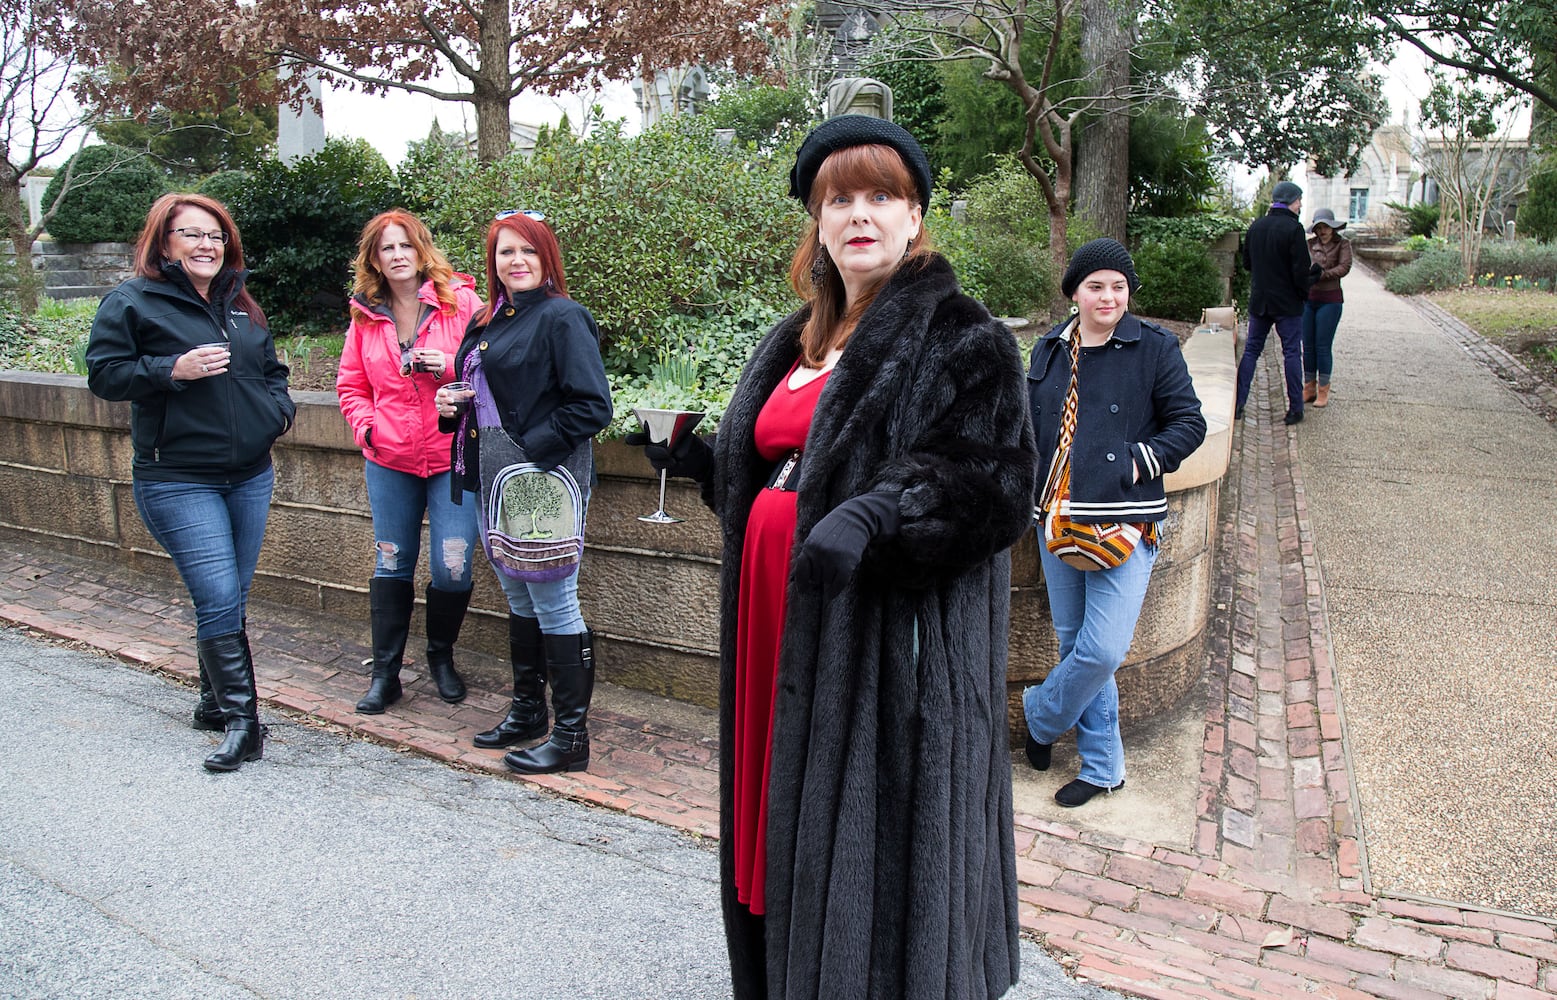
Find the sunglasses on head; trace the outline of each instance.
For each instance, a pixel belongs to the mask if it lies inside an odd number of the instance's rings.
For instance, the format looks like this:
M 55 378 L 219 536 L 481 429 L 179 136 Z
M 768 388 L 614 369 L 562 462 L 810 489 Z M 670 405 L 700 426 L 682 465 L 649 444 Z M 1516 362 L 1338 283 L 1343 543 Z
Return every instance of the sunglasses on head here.
M 525 209 L 508 209 L 497 212 L 493 220 L 498 221 L 517 215 L 522 215 L 534 221 L 544 221 L 546 218 L 545 214 L 537 210 Z

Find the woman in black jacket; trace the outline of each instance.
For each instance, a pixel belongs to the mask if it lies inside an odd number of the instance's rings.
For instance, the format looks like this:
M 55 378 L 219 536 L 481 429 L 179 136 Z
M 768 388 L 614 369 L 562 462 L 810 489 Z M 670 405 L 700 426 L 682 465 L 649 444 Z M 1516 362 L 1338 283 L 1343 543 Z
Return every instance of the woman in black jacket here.
M 923 217 L 932 188 L 928 160 L 909 132 L 881 119 L 849 115 L 825 121 L 801 144 L 790 187 L 811 217 L 788 276 L 804 305 L 766 335 L 747 364 L 712 443 L 691 435 L 674 452 L 650 445 L 650 461 L 702 482 L 724 528 L 721 568 L 721 860 L 726 933 L 737 1000 L 819 1000 L 842 997 L 985 1000 L 1003 995 L 1018 973 L 1016 888 L 1006 688 L 1011 546 L 1028 524 L 1036 461 L 1017 346 L 1009 331 L 960 290 L 949 264 L 932 250 Z
M 453 432 L 453 499 L 458 503 L 481 503 L 483 532 L 499 521 L 493 494 L 494 478 L 506 464 L 528 463 L 565 485 L 563 501 L 577 500 L 576 538 L 566 568 L 536 571 L 517 566 L 503 547 L 494 550 L 490 533 L 483 539 L 510 607 L 509 640 L 514 689 L 509 713 L 499 724 L 473 738 L 478 747 L 503 747 L 546 735 L 548 722 L 544 690 L 549 680 L 556 722 L 546 743 L 505 754 L 504 764 L 521 774 L 586 770 L 590 754 L 586 719 L 594 685 L 592 635 L 585 625 L 577 595 L 577 561 L 582 549 L 583 517 L 593 476 L 592 438 L 612 420 L 610 391 L 599 349 L 599 331 L 589 311 L 568 297 L 558 241 L 539 211 L 504 211 L 491 223 L 486 241 L 489 304 L 475 315 L 456 355 L 458 377 L 477 386 L 475 398 L 444 386 L 436 394 L 441 430 Z M 522 546 L 538 529 L 509 540 Z
M 1082 764 L 1080 775 L 1054 795 L 1060 806 L 1078 807 L 1100 793 L 1123 788 L 1125 773 L 1115 674 L 1128 652 L 1158 548 L 1158 524 L 1168 513 L 1162 476 L 1176 469 L 1204 440 L 1206 425 L 1176 336 L 1128 313 L 1128 300 L 1139 284 L 1129 252 L 1115 240 L 1100 238 L 1077 249 L 1062 280 L 1062 291 L 1076 304 L 1070 317 L 1035 343 L 1028 378 L 1030 402 L 1044 477 L 1035 495 L 1041 563 L 1061 658 L 1042 683 L 1024 692 L 1028 757 L 1034 769 L 1048 770 L 1053 742 L 1074 726 Z M 1059 543 L 1045 544 L 1046 528 L 1059 513 L 1085 524 L 1108 525 L 1136 546 L 1119 565 L 1103 569 Z
M 135 275 L 105 296 L 95 317 L 86 354 L 89 389 L 106 400 L 131 400 L 134 498 L 147 529 L 171 557 L 189 591 L 196 614 L 201 693 L 192 724 L 198 729 L 226 731 L 222 745 L 203 762 L 212 771 L 230 771 L 263 755 L 263 731 L 258 722 L 254 674 L 246 632 L 246 601 L 264 535 L 273 482 L 270 452 L 273 442 L 290 427 L 295 407 L 287 392 L 288 369 L 277 358 L 263 312 L 246 289 L 241 237 L 224 205 L 202 195 L 177 193 L 162 196 L 153 205 L 135 247 Z

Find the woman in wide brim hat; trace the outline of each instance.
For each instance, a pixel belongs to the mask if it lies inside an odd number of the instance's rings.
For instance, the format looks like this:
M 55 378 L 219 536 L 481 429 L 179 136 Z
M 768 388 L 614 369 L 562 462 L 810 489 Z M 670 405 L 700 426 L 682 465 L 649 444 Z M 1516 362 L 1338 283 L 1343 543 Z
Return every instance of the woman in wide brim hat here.
M 1349 273 L 1353 262 L 1353 253 L 1348 240 L 1339 234 L 1348 223 L 1337 221 L 1331 208 L 1319 208 L 1307 228 L 1311 235 L 1307 243 L 1311 259 L 1320 269 L 1319 277 L 1309 291 L 1302 316 L 1304 400 L 1322 409 L 1328 405 L 1333 367 L 1333 345 L 1343 309 L 1342 277 Z
M 834 997 L 993 998 L 1004 994 L 1019 970 L 1005 677 L 1011 546 L 1027 526 L 1036 464 L 1020 360 L 1011 333 L 960 291 L 949 264 L 932 250 L 924 219 L 932 182 L 924 152 L 906 130 L 880 119 L 845 115 L 818 126 L 799 148 L 790 186 L 811 217 L 791 264 L 790 283 L 805 304 L 766 335 L 748 363 L 713 442 L 693 436 L 673 452 L 650 445 L 651 462 L 700 481 L 724 528 L 721 597 L 721 868 L 727 937 L 737 1000 Z

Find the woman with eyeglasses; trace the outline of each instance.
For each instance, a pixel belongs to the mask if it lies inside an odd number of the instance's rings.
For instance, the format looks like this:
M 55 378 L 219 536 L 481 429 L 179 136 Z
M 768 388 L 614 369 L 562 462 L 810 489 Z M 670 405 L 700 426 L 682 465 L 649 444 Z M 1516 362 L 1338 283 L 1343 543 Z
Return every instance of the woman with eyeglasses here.
M 375 570 L 369 582 L 372 670 L 369 690 L 355 707 L 360 714 L 379 714 L 402 697 L 400 674 L 415 598 L 414 577 L 419 556 L 423 515 L 428 519 L 430 581 L 425 588 L 426 668 L 440 699 L 451 704 L 465 699 L 467 689 L 454 664 L 453 652 L 471 596 L 473 555 L 477 542 L 475 505 L 450 501 L 450 434 L 440 428 L 434 397 L 439 386 L 453 379 L 453 355 L 473 314 L 482 306 L 471 276 L 455 272 L 420 219 L 401 208 L 371 218 L 362 231 L 356 260 L 351 315 L 336 382 L 340 406 L 362 452 L 375 541 Z
M 456 370 L 467 387 L 439 389 L 436 399 L 443 429 L 454 431 L 452 496 L 467 504 L 472 491 L 479 492 L 484 542 L 510 606 L 509 641 L 513 686 L 510 708 L 503 721 L 473 738 L 477 747 L 500 748 L 546 736 L 549 726 L 544 690 L 549 683 L 555 722 L 545 743 L 507 753 L 503 762 L 515 772 L 534 774 L 584 770 L 589 764 L 588 711 L 594 684 L 592 636 L 583 619 L 577 594 L 577 559 L 581 554 L 584 512 L 593 478 L 592 439 L 613 418 L 610 390 L 599 348 L 599 331 L 589 311 L 568 296 L 559 244 L 541 212 L 500 211 L 489 227 L 485 245 L 489 303 L 475 315 L 456 353 Z M 525 571 L 492 545 L 490 529 L 502 512 L 491 509 L 493 479 L 505 462 L 528 466 L 567 483 L 577 508 L 578 543 L 567 566 L 543 571 Z
M 230 771 L 262 756 L 264 734 L 258 720 L 254 672 L 246 630 L 246 602 L 264 535 L 273 482 L 270 447 L 290 427 L 296 409 L 287 391 L 288 368 L 278 361 L 263 312 L 247 290 L 241 237 L 227 209 L 213 198 L 174 192 L 155 201 L 134 249 L 135 275 L 106 295 L 95 316 L 86 353 L 89 389 L 106 400 L 130 400 L 133 496 L 146 528 L 173 560 L 194 604 L 201 691 L 193 728 L 224 732 L 223 742 L 203 763 L 211 771 Z

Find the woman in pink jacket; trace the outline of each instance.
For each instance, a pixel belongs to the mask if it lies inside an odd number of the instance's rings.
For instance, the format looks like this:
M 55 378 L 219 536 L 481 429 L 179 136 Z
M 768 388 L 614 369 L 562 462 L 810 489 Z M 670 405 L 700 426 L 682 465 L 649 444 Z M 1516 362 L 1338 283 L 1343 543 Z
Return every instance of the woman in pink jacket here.
M 424 510 L 429 524 L 429 565 L 431 581 L 426 590 L 427 669 L 442 700 L 453 703 L 464 699 L 467 690 L 453 664 L 453 649 L 470 599 L 472 556 L 477 546 L 477 502 L 472 495 L 463 505 L 450 502 L 450 435 L 439 431 L 434 396 L 439 387 L 454 378 L 453 358 L 470 318 L 482 306 L 471 277 L 454 271 L 418 217 L 396 208 L 372 218 L 363 230 L 356 259 L 350 324 L 336 380 L 340 406 L 365 457 L 365 475 L 375 536 L 376 568 L 369 585 L 373 663 L 371 687 L 355 708 L 361 714 L 380 714 L 403 694 L 399 677 L 414 601 L 414 580 Z

